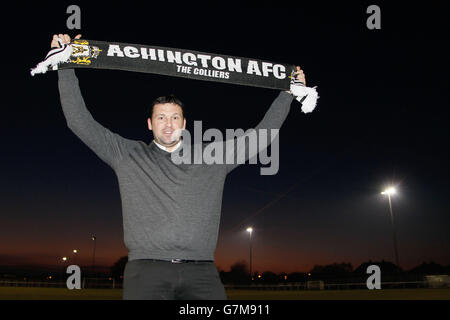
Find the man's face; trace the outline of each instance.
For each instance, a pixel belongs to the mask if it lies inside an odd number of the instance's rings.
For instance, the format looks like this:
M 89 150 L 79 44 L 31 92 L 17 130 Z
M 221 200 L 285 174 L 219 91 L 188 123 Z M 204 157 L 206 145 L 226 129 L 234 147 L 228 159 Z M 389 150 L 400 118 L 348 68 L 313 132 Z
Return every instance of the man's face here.
M 156 104 L 153 109 L 153 113 L 151 118 L 148 118 L 148 129 L 153 131 L 154 139 L 160 144 L 166 147 L 170 147 L 175 145 L 179 142 L 181 135 L 181 130 L 185 129 L 186 124 L 186 120 L 183 116 L 182 110 L 179 105 L 171 103 L 167 103 L 163 104 Z

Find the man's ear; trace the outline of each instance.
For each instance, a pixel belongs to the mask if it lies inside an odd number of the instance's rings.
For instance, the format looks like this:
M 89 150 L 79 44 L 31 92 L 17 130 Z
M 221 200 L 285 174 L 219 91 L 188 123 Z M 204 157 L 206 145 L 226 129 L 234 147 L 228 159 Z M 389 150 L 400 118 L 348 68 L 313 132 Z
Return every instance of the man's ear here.
M 150 119 L 150 116 L 147 120 L 148 124 L 148 127 L 151 132 L 152 130 L 151 117 Z
M 184 118 L 183 123 L 183 130 L 185 130 L 186 126 L 186 118 Z

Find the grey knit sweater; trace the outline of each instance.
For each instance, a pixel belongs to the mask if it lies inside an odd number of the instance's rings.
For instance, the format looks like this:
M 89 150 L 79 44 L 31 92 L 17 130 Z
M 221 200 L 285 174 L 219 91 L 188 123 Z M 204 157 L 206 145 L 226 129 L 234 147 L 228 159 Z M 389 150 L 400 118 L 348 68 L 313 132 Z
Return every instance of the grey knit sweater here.
M 127 139 L 105 128 L 94 119 L 86 107 L 79 87 L 78 80 L 73 69 L 58 70 L 58 81 L 62 108 L 69 128 L 100 158 L 112 167 L 118 179 L 122 204 L 124 240 L 129 253 L 128 260 L 143 259 L 165 259 L 214 260 L 214 254 L 217 243 L 224 183 L 227 174 L 237 166 L 229 164 L 175 164 L 171 159 L 171 154 L 159 148 L 152 142 L 148 144 L 142 141 Z M 288 115 L 293 97 L 282 91 L 272 104 L 262 121 L 255 129 L 279 129 Z

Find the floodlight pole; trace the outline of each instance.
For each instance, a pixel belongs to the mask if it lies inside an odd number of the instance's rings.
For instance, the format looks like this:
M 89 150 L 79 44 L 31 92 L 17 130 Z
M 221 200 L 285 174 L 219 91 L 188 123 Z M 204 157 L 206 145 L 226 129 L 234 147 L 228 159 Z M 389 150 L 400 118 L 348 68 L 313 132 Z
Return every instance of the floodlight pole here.
M 92 267 L 92 271 L 94 274 L 94 278 L 95 276 L 95 261 L 96 245 L 96 236 L 92 236 L 91 239 L 94 243 L 93 244 L 93 250 Z
M 390 193 L 387 193 L 389 202 L 390 213 L 391 221 L 393 229 L 393 239 L 395 258 L 396 264 L 399 268 L 400 267 L 398 253 L 397 243 L 396 230 L 394 221 L 394 217 L 392 207 L 392 205 Z
M 248 227 L 246 230 L 249 234 L 249 240 L 250 254 L 249 259 L 250 277 L 250 281 L 252 281 L 253 280 L 252 275 L 252 235 L 253 229 L 252 227 Z
M 252 232 L 250 232 L 250 267 L 249 265 L 250 269 L 250 280 L 253 280 L 252 275 Z

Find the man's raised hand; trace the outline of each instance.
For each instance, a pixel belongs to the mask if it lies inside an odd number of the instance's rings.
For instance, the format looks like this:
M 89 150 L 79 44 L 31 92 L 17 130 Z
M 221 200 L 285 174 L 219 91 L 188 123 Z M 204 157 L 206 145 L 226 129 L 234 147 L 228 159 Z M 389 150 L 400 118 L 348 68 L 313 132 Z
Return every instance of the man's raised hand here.
M 66 44 L 70 43 L 71 39 L 69 35 L 67 34 L 54 34 L 51 43 L 51 48 L 59 48 L 60 46 L 58 42 L 58 38 L 61 38 L 63 43 Z M 73 39 L 79 39 L 81 38 L 81 34 L 79 34 Z
M 296 79 L 303 83 L 305 86 L 306 84 L 306 80 L 305 75 L 303 71 L 300 67 L 301 66 L 296 66 L 296 72 L 294 72 L 294 75 L 296 75 Z

